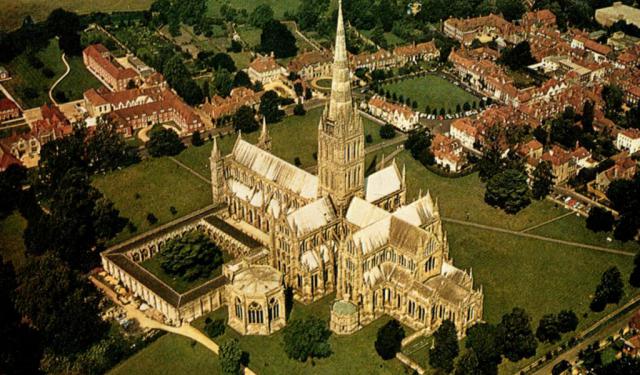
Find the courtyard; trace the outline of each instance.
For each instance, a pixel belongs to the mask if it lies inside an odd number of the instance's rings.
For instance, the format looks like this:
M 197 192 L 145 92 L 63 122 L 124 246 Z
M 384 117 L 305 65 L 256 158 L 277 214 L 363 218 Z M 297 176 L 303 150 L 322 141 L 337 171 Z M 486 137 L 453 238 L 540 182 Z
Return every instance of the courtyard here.
M 418 105 L 417 110 L 423 112 L 428 105 L 433 112 L 435 108 L 439 111 L 442 107 L 447 111 L 455 112 L 457 105 L 461 107 L 466 103 L 472 106 L 474 102 L 479 103 L 479 98 L 471 94 L 438 75 L 429 74 L 424 76 L 401 79 L 399 81 L 382 85 L 383 89 L 393 95 L 394 93 L 398 96 L 403 95 L 405 99 L 409 98 L 416 101 Z

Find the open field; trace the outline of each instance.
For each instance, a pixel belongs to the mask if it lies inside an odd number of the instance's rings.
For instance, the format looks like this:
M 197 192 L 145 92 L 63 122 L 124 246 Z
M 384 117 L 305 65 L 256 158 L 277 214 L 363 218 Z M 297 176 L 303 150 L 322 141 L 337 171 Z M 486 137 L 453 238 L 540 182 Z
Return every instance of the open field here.
M 18 56 L 7 65 L 8 70 L 12 73 L 14 78 L 2 84 L 22 103 L 24 108 L 28 108 L 40 106 L 50 101 L 48 97 L 48 92 L 51 86 L 65 71 L 65 67 L 61 59 L 62 52 L 59 50 L 57 39 L 52 39 L 47 47 L 35 54 L 37 58 L 41 60 L 44 65 L 42 69 L 35 69 L 29 62 L 29 56 L 24 53 Z M 52 77 L 46 77 L 43 73 L 44 69 L 50 69 L 53 73 Z M 27 95 L 26 91 L 33 91 L 33 96 Z
M 282 330 L 268 337 L 260 336 L 241 336 L 228 326 L 224 334 L 213 340 L 220 344 L 232 338 L 238 339 L 242 348 L 249 353 L 249 367 L 260 374 L 404 374 L 403 365 L 398 360 L 383 361 L 376 352 L 373 345 L 378 328 L 385 324 L 390 318 L 383 317 L 353 335 L 342 337 L 332 335 L 329 341 L 333 352 L 330 357 L 322 359 L 314 359 L 315 365 L 310 361 L 303 363 L 288 359 L 282 347 Z M 334 294 L 307 306 L 295 302 L 290 319 L 302 318 L 306 316 L 315 316 L 328 321 L 330 305 L 334 299 Z M 226 318 L 228 310 L 224 307 L 208 315 L 214 318 Z M 202 329 L 204 325 L 204 317 L 193 323 L 197 328 Z
M 246 9 L 249 13 L 259 5 L 264 4 L 269 4 L 274 11 L 275 18 L 282 19 L 286 10 L 291 13 L 296 12 L 302 0 L 259 0 L 255 1 L 237 0 L 209 0 L 207 14 L 213 16 L 219 16 L 219 12 L 221 4 L 227 4 L 231 7 L 237 9 Z
M 184 293 L 218 276 L 222 273 L 222 265 L 213 270 L 208 277 L 202 277 L 195 280 L 189 281 L 181 277 L 175 277 L 170 275 L 165 272 L 161 265 L 163 257 L 159 254 L 140 263 L 141 266 L 156 276 L 161 280 L 168 285 L 178 293 Z M 233 258 L 227 253 L 223 251 L 223 256 L 224 262 L 227 262 Z
M 131 220 L 137 226 L 137 232 L 131 233 L 125 228 L 112 242 L 118 242 L 134 235 L 148 230 L 155 226 L 162 224 L 201 208 L 211 203 L 211 193 L 210 186 L 167 158 L 159 159 L 147 159 L 138 164 L 125 169 L 94 178 L 93 185 L 103 192 L 105 196 L 112 200 L 122 216 Z M 151 225 L 146 218 L 148 213 L 152 213 L 157 217 L 158 221 L 155 225 Z M 171 205 L 177 209 L 177 215 L 172 215 L 170 211 Z
M 269 125 L 269 133 L 272 138 L 272 149 L 274 154 L 293 164 L 296 157 L 300 158 L 302 169 L 317 164 L 313 155 L 317 150 L 317 128 L 323 108 L 317 108 L 310 111 L 304 116 L 290 116 L 285 118 L 279 123 Z M 208 142 L 200 147 L 189 147 L 176 158 L 204 176 L 210 176 L 209 161 L 212 146 L 212 142 Z M 380 142 L 379 125 L 363 117 L 363 123 L 365 130 L 365 134 L 372 134 L 373 144 Z M 237 136 L 229 135 L 217 140 L 223 154 L 231 152 Z M 259 135 L 259 130 L 249 134 L 242 134 L 243 138 L 251 142 L 255 142 Z
M 192 341 L 182 336 L 167 333 L 145 348 L 120 364 L 107 373 L 110 375 L 163 375 L 186 374 L 219 374 L 220 372 L 218 357 L 203 346 Z
M 435 75 L 429 75 L 422 77 L 405 79 L 397 82 L 384 85 L 384 89 L 399 96 L 402 95 L 418 102 L 418 111 L 425 111 L 426 106 L 430 106 L 431 110 L 443 108 L 447 110 L 455 111 L 457 105 L 462 106 L 466 101 L 471 105 L 473 101 L 478 101 L 478 98 L 440 77 Z
M 99 80 L 87 70 L 83 62 L 82 57 L 78 56 L 71 57 L 66 57 L 70 67 L 70 72 L 68 76 L 57 85 L 54 91 L 54 99 L 57 92 L 63 92 L 69 101 L 78 100 L 83 98 L 83 93 L 90 88 L 96 88 L 103 87 Z
M 262 30 L 258 28 L 248 25 L 240 25 L 236 27 L 236 30 L 242 39 L 248 46 L 252 48 L 260 45 L 260 42 Z
M 0 220 L 0 254 L 2 257 L 4 262 L 12 262 L 14 267 L 18 268 L 24 265 L 26 261 L 25 252 L 25 248 L 23 240 L 23 232 L 27 224 L 26 220 L 22 217 L 18 211 L 14 211 L 13 213 L 3 219 Z
M 57 8 L 62 8 L 82 14 L 98 11 L 104 12 L 145 10 L 149 8 L 153 0 L 58 0 L 54 1 L 48 0 L 16 0 L 12 1 L 4 1 L 0 2 L 0 30 L 7 30 L 19 27 L 26 16 L 31 15 L 37 22 L 46 19 L 50 12 Z

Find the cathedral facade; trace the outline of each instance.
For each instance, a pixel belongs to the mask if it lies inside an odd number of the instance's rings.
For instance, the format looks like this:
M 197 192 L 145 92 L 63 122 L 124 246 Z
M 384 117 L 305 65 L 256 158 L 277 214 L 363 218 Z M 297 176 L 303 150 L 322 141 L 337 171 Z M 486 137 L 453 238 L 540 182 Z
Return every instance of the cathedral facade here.
M 295 299 L 307 304 L 335 292 L 337 300 L 332 311 L 331 329 L 340 334 L 351 333 L 384 314 L 389 314 L 414 329 L 432 333 L 445 319 L 453 320 L 460 335 L 483 316 L 483 290 L 474 288 L 472 275 L 453 266 L 437 203 L 428 193 L 413 202 L 406 203 L 405 171 L 394 163 L 365 177 L 365 145 L 363 123 L 353 102 L 342 11 L 339 10 L 334 56 L 331 97 L 318 125 L 318 173 L 313 175 L 271 154 L 271 140 L 264 122 L 258 143 L 252 145 L 239 135 L 230 154 L 223 157 L 214 139 L 211 161 L 213 203 L 226 204 L 228 220 L 250 230 L 268 250 L 270 265 L 284 275 L 285 284 L 293 289 Z

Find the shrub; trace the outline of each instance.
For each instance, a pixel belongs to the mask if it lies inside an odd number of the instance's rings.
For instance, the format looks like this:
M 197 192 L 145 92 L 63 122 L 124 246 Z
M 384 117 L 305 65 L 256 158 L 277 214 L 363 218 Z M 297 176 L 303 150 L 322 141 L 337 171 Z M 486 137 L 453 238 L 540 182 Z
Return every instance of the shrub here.
M 295 157 L 294 160 L 294 164 L 298 167 L 300 167 L 302 163 L 301 162 L 300 158 L 299 157 Z
M 373 138 L 371 134 L 367 134 L 365 137 L 365 142 L 367 143 L 371 143 L 373 142 Z
M 306 111 L 303 105 L 299 103 L 297 104 L 296 104 L 293 111 L 294 115 L 299 116 L 304 116 L 306 113 Z
M 148 213 L 146 218 L 148 222 L 152 225 L 156 224 L 158 221 L 157 217 L 152 213 Z
M 169 210 L 172 215 L 176 215 L 177 213 L 177 209 L 173 206 L 172 205 L 169 209 Z
M 225 321 L 222 319 L 215 319 L 217 320 L 210 321 L 205 327 L 205 331 L 207 335 L 211 338 L 215 338 L 225 333 Z
M 396 133 L 395 129 L 392 125 L 388 124 L 386 124 L 380 127 L 380 134 L 381 138 L 386 139 L 391 139 L 395 137 Z

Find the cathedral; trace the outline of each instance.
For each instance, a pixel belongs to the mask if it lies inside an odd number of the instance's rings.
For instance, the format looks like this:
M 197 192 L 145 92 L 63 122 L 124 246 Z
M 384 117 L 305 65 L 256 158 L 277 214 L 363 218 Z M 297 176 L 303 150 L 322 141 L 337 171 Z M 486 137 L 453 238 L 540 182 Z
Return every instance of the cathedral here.
M 450 258 L 446 233 L 443 229 L 438 204 L 429 193 L 410 203 L 406 202 L 405 170 L 394 163 L 365 177 L 365 144 L 363 124 L 352 97 L 342 9 L 338 14 L 330 99 L 318 125 L 317 176 L 309 173 L 271 154 L 271 140 L 264 122 L 257 144 L 248 143 L 239 133 L 231 154 L 222 156 L 215 140 L 210 160 L 214 203 L 225 205 L 227 219 L 259 241 L 268 249 L 270 266 L 284 275 L 284 284 L 293 289 L 295 299 L 303 303 L 310 303 L 335 292 L 336 298 L 331 311 L 331 329 L 338 334 L 352 333 L 382 315 L 387 314 L 416 330 L 432 333 L 446 319 L 453 321 L 460 335 L 483 316 L 483 294 L 481 289 L 474 289 L 472 274 L 454 267 Z

